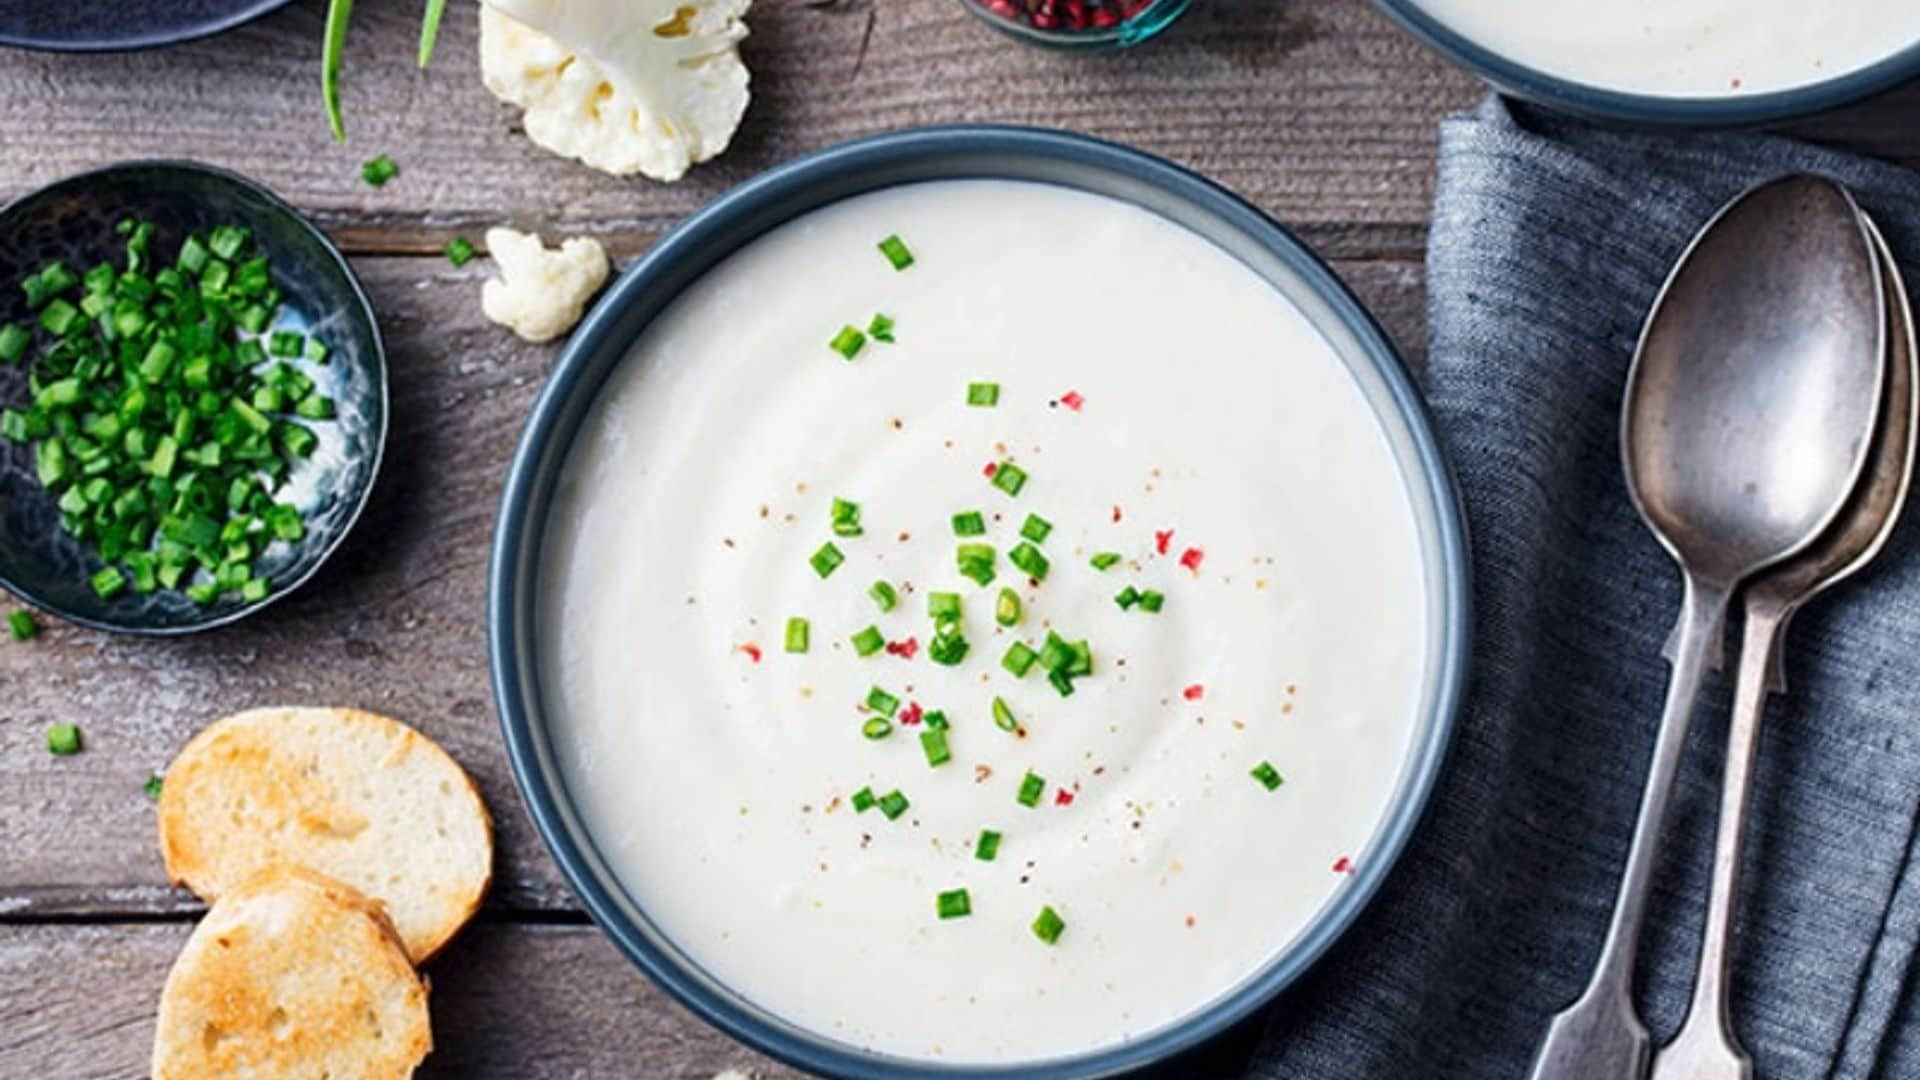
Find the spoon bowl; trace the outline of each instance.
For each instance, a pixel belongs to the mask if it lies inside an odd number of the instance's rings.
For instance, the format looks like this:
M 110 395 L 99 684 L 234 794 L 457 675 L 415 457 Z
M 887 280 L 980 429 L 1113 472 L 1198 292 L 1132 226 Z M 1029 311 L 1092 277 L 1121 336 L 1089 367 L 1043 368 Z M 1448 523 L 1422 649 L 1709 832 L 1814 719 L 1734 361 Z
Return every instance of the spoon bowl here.
M 1920 378 L 1915 369 L 1919 359 L 1912 306 L 1891 251 L 1876 225 L 1863 214 L 1882 267 L 1888 331 L 1886 400 L 1869 459 L 1869 469 L 1835 521 L 1812 546 L 1756 579 L 1747 591 L 1747 602 L 1781 609 L 1784 635 L 1786 618 L 1815 596 L 1858 572 L 1882 551 L 1895 528 L 1909 493 L 1915 457 L 1916 423 L 1920 416 Z M 1770 675 L 1771 690 L 1778 692 L 1785 686 L 1777 666 Z
M 1704 577 L 1728 585 L 1813 543 L 1839 511 L 1865 461 L 1885 371 L 1885 307 L 1879 262 L 1851 195 L 1830 180 L 1793 175 L 1755 188 L 1726 207 L 1706 228 L 1675 269 L 1648 323 L 1629 380 L 1622 443 L 1629 492 L 1642 516 L 1679 562 Z

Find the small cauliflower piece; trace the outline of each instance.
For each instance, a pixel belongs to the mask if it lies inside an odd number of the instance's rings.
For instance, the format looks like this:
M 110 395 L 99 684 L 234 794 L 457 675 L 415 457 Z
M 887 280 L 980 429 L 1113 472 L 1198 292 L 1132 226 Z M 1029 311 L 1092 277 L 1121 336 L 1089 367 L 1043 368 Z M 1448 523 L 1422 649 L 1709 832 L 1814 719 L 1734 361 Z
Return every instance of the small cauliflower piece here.
M 524 108 L 524 131 L 537 145 L 614 175 L 644 174 L 660 181 L 678 180 L 692 164 L 712 158 L 726 148 L 749 103 L 749 72 L 739 58 L 736 45 L 748 32 L 741 19 L 751 0 L 486 0 L 481 7 L 481 60 L 484 83 L 499 99 Z
M 487 280 L 482 287 L 482 309 L 489 320 L 509 328 L 528 342 L 544 343 L 567 333 L 581 318 L 586 304 L 609 278 L 609 261 L 601 244 L 593 238 L 569 238 L 557 250 L 544 247 L 539 237 L 502 227 L 489 228 L 484 239 L 501 277 Z

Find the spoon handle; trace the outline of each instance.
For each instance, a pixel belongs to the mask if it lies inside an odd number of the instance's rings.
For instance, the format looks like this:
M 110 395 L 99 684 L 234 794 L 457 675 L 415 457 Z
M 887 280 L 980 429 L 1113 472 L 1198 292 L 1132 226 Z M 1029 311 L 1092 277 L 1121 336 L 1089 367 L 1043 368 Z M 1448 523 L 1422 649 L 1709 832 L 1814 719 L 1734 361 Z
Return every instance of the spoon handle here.
M 1641 1080 L 1647 1069 L 1651 1038 L 1636 1012 L 1632 998 L 1635 956 L 1671 791 L 1705 670 L 1721 636 L 1731 585 L 1687 576 L 1679 631 L 1664 709 L 1628 858 L 1616 898 L 1611 923 L 1594 974 L 1578 1001 L 1556 1015 L 1534 1061 L 1531 1080 Z
M 1692 1001 L 1686 1021 L 1676 1039 L 1659 1053 L 1653 1072 L 1654 1080 L 1751 1080 L 1753 1064 L 1733 1031 L 1728 1003 L 1728 980 L 1731 968 L 1731 943 L 1752 773 L 1769 685 L 1788 613 L 1773 605 L 1760 605 L 1749 598 L 1724 773 L 1707 920 Z

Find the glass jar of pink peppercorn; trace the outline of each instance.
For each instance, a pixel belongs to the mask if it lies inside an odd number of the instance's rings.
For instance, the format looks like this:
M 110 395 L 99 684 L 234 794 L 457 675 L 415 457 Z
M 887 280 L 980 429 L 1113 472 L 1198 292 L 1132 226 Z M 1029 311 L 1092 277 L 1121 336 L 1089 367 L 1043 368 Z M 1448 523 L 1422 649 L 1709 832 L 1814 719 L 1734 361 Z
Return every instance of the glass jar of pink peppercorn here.
M 966 7 L 998 29 L 1024 41 L 1053 48 L 1074 49 L 1120 48 L 1140 43 L 1168 26 L 1188 8 L 1192 0 L 961 0 Z

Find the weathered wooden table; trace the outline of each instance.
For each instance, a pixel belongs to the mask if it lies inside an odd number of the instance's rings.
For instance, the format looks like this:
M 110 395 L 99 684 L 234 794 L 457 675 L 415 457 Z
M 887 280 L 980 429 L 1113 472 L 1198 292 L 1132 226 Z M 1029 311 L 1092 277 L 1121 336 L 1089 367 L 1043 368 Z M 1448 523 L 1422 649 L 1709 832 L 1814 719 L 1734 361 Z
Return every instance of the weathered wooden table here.
M 488 692 L 483 630 L 484 572 L 497 491 L 523 418 L 554 355 L 486 324 L 477 304 L 484 260 L 456 270 L 437 254 L 444 241 L 506 220 L 553 234 L 591 233 L 628 258 L 720 191 L 781 160 L 854 136 L 931 122 L 998 121 L 1066 127 L 1128 142 L 1194 167 L 1251 198 L 1318 247 L 1382 318 L 1415 365 L 1424 353 L 1421 256 L 1431 196 L 1437 119 L 1484 93 L 1356 0 L 1207 0 L 1162 40 L 1126 56 L 1068 58 L 1022 48 L 976 24 L 954 0 L 757 0 L 744 53 L 754 73 L 754 104 L 730 152 L 673 186 L 605 177 L 533 147 L 478 80 L 473 8 L 456 4 L 429 73 L 412 66 L 417 3 L 362 3 L 350 41 L 345 95 L 352 142 L 332 143 L 318 105 L 321 0 L 308 0 L 252 26 L 169 52 L 65 58 L 0 51 L 0 195 L 9 196 L 83 168 L 134 157 L 190 157 L 230 167 L 261 180 L 310 214 L 350 253 L 375 302 L 391 348 L 393 424 L 384 473 L 369 511 L 341 553 L 303 592 L 243 625 L 177 642 L 130 640 L 55 624 L 31 644 L 0 644 L 0 1077 L 141 1076 L 160 984 L 201 906 L 165 883 L 144 783 L 198 728 L 223 713 L 266 703 L 357 704 L 405 719 L 439 740 L 474 773 L 498 820 L 498 882 L 482 919 L 433 966 L 436 1076 L 710 1076 L 730 1066 L 767 1077 L 784 1071 L 695 1020 L 634 972 L 586 921 L 532 832 L 510 778 Z M 1920 165 L 1920 86 L 1801 127 L 1799 133 Z M 65 720 L 84 726 L 88 750 L 68 759 L 45 752 L 44 727 Z M 376 191 L 360 182 L 359 163 L 383 151 L 400 163 L 401 177 Z M 1230 1050 L 1207 1067 L 1234 1069 Z

